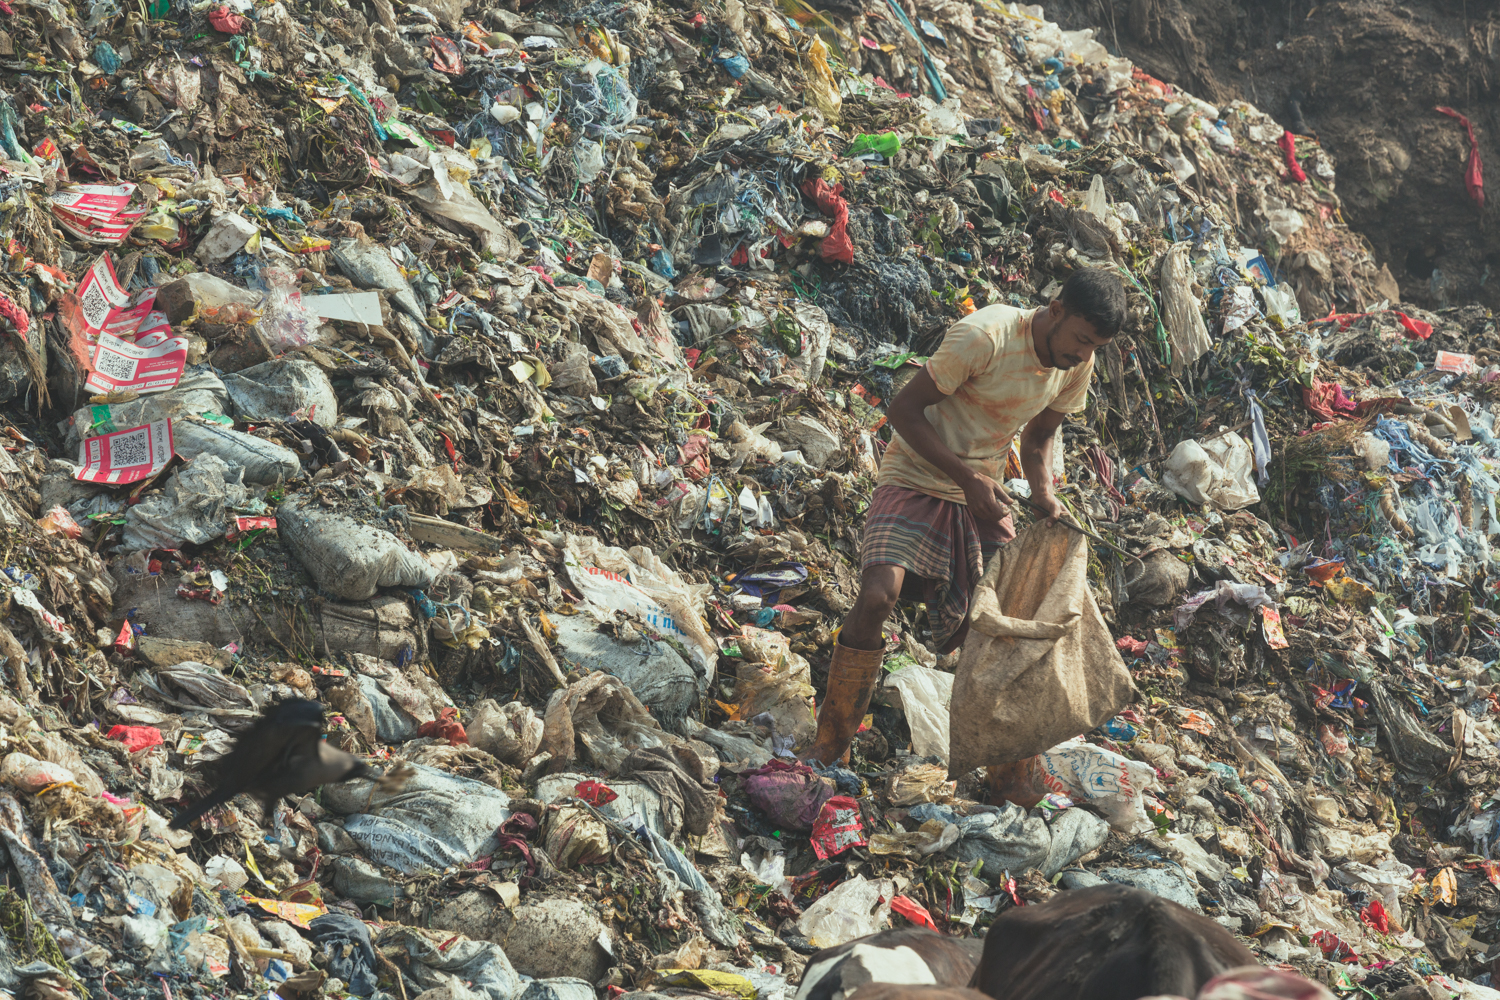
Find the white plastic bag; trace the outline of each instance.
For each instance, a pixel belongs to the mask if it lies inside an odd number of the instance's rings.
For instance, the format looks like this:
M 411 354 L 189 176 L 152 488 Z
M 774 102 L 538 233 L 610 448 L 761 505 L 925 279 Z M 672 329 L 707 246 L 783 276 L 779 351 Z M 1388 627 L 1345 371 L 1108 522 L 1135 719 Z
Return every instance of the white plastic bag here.
M 1266 217 L 1268 227 L 1275 236 L 1278 242 L 1284 244 L 1294 235 L 1304 227 L 1305 221 L 1301 213 L 1294 209 L 1285 208 L 1269 211 Z
M 14 752 L 5 757 L 0 766 L 0 778 L 10 785 L 28 793 L 35 793 L 50 785 L 61 782 L 73 782 L 76 778 L 71 771 L 61 765 L 38 760 L 24 753 Z
M 1152 830 L 1153 826 L 1145 811 L 1144 792 L 1156 786 L 1156 773 L 1148 764 L 1133 760 L 1075 737 L 1058 745 L 1038 756 L 1044 783 L 1050 790 L 1095 805 L 1115 831 L 1134 836 Z
M 1225 510 L 1237 510 L 1260 501 L 1260 496 L 1254 481 L 1253 454 L 1249 446 L 1238 433 L 1226 432 L 1201 442 L 1187 440 L 1179 443 L 1167 460 L 1162 482 L 1174 492 L 1195 503 L 1206 503 Z
M 650 550 L 640 545 L 628 550 L 606 546 L 594 538 L 568 534 L 564 541 L 564 562 L 570 580 L 587 601 L 605 609 L 635 614 L 653 627 L 682 641 L 693 664 L 707 681 L 712 681 L 719 649 L 707 633 L 699 612 L 710 588 L 706 585 L 689 585 Z
M 797 924 L 798 929 L 815 949 L 829 948 L 880 931 L 889 922 L 890 900 L 896 893 L 894 881 L 888 879 L 872 880 L 857 875 L 842 883 L 807 907 Z
M 544 727 L 541 720 L 531 708 L 517 701 L 499 705 L 492 699 L 485 699 L 475 705 L 467 726 L 467 732 L 472 744 L 490 753 L 503 762 L 515 766 L 524 766 L 536 753 L 541 741 Z
M 1300 323 L 1302 319 L 1295 293 L 1288 284 L 1283 283 L 1278 285 L 1261 287 L 1260 293 L 1265 304 L 1267 318 L 1280 329 L 1287 329 Z
M 1101 222 L 1106 222 L 1108 203 L 1103 175 L 1095 174 L 1084 199 L 1084 208 L 1093 215 Z
M 911 665 L 887 676 L 884 686 L 898 692 L 911 733 L 913 754 L 923 757 L 937 755 L 947 764 L 949 757 L 950 730 L 949 725 L 949 705 L 955 676 L 925 666 Z
M 293 273 L 281 268 L 268 268 L 262 275 L 269 289 L 262 307 L 258 328 L 271 346 L 279 351 L 311 343 L 321 322 L 303 303 Z

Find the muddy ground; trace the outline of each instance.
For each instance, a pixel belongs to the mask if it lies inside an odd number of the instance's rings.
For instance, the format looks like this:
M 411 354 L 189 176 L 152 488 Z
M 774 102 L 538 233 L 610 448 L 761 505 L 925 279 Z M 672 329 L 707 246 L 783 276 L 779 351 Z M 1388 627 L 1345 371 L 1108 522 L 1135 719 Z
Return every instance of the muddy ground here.
M 1401 285 L 1404 299 L 1432 308 L 1475 300 L 1500 307 L 1500 227 L 1470 197 L 1463 184 L 1469 141 L 1460 123 L 1434 110 L 1444 104 L 1469 117 L 1491 179 L 1491 199 L 1500 183 L 1500 3 L 1459 0 L 1394 3 L 1372 0 L 1326 3 L 1307 0 L 1053 0 L 1046 12 L 1066 28 L 1103 26 L 1101 41 L 1161 79 L 1175 81 L 1211 102 L 1248 99 L 1292 128 L 1296 116 L 1288 100 L 1302 93 L 1302 119 L 1337 160 L 1345 218 L 1368 237 Z

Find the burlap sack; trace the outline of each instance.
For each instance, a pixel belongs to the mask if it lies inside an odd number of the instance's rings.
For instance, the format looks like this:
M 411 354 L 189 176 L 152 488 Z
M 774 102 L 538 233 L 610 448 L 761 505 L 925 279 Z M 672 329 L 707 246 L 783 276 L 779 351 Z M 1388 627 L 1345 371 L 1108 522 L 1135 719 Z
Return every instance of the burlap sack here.
M 970 631 L 962 649 L 951 698 L 950 774 L 957 777 L 977 767 L 1020 761 L 1096 728 L 1130 703 L 1136 691 L 1087 583 L 1088 546 L 1085 537 L 1065 527 L 1036 524 L 1024 530 L 992 559 L 970 602 Z

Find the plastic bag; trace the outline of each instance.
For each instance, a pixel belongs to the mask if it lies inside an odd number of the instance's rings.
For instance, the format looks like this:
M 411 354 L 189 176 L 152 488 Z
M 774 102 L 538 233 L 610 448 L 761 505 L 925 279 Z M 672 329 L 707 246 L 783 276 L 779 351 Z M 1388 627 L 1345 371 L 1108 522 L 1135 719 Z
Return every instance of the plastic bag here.
M 911 731 L 913 754 L 920 757 L 939 756 L 946 762 L 948 758 L 950 737 L 949 706 L 954 680 L 953 675 L 918 665 L 911 665 L 887 676 L 884 686 L 899 693 L 900 703 Z
M 812 686 L 810 666 L 805 658 L 790 650 L 789 640 L 783 634 L 746 626 L 740 640 L 742 659 L 737 667 L 735 697 L 739 704 L 739 718 L 748 720 L 767 713 L 775 723 L 775 734 L 778 739 L 800 745 L 811 739 L 817 729 L 814 708 L 815 690 Z
M 842 883 L 807 907 L 797 924 L 798 929 L 815 949 L 829 948 L 880 931 L 889 921 L 890 901 L 896 894 L 895 883 L 890 879 L 870 880 L 857 875 Z
M 143 497 L 141 502 L 127 509 L 123 545 L 128 552 L 149 549 L 178 549 L 186 542 L 200 546 L 223 536 L 230 520 L 229 509 L 245 502 L 249 494 L 240 479 L 243 469 L 231 467 L 214 454 L 204 454 L 172 473 L 163 491 Z
M 719 648 L 708 635 L 698 611 L 710 588 L 706 585 L 688 584 L 650 550 L 640 545 L 628 550 L 607 546 L 592 537 L 569 535 L 552 542 L 565 548 L 564 562 L 570 580 L 587 601 L 606 609 L 636 614 L 653 627 L 681 641 L 690 654 L 690 660 L 706 680 L 712 681 Z
M 258 327 L 270 346 L 279 351 L 311 343 L 316 335 L 320 320 L 303 304 L 293 273 L 281 268 L 267 268 L 262 276 L 268 287 L 268 292 L 262 306 Z
M 1293 236 L 1302 229 L 1305 223 L 1302 214 L 1294 209 L 1287 209 L 1270 210 L 1267 214 L 1267 225 L 1279 243 L 1285 244 Z
M 893 807 L 909 806 L 925 802 L 948 802 L 952 800 L 956 787 L 956 781 L 948 780 L 946 768 L 941 765 L 917 764 L 891 775 L 886 784 L 886 798 Z
M 50 785 L 61 782 L 75 782 L 75 776 L 70 770 L 63 766 L 38 760 L 24 753 L 14 752 L 7 755 L 0 764 L 0 780 L 28 793 L 35 793 Z
M 774 827 L 790 832 L 805 833 L 811 830 L 825 803 L 834 797 L 836 789 L 830 780 L 818 776 L 805 764 L 778 759 L 744 775 L 743 786 L 752 805 L 763 813 Z
M 437 580 L 437 568 L 408 548 L 391 532 L 364 524 L 351 517 L 308 506 L 302 499 L 290 499 L 276 510 L 277 523 L 283 543 L 299 560 L 321 588 L 338 597 L 360 601 L 373 597 L 380 587 L 405 587 L 430 588 Z
M 531 708 L 520 702 L 511 702 L 501 706 L 492 699 L 485 699 L 474 706 L 467 728 L 470 743 L 490 753 L 504 763 L 514 766 L 524 766 L 536 753 L 543 735 L 543 723 Z
M 1102 175 L 1094 174 L 1089 189 L 1084 198 L 1084 208 L 1102 222 L 1106 221 L 1108 209 L 1108 201 L 1105 188 L 1105 183 Z
M 298 358 L 287 358 L 268 362 L 234 373 L 225 373 L 224 383 L 237 417 L 248 423 L 289 420 L 300 416 L 328 429 L 338 421 L 338 398 L 326 374 L 313 362 Z
M 1260 496 L 1254 480 L 1254 459 L 1250 447 L 1238 433 L 1226 432 L 1200 442 L 1189 440 L 1179 442 L 1167 460 L 1162 482 L 1174 492 L 1194 503 L 1206 503 L 1225 510 L 1236 510 L 1259 502 Z
M 177 456 L 190 460 L 205 454 L 218 455 L 231 470 L 243 469 L 244 482 L 255 485 L 272 485 L 292 479 L 301 472 L 301 463 L 297 453 L 278 444 L 219 423 L 190 416 L 183 416 L 172 420 L 173 443 Z
M 983 806 L 971 807 L 970 814 L 960 816 L 949 806 L 928 803 L 915 806 L 909 812 L 910 819 L 924 824 L 939 822 L 954 824 L 959 832 L 958 840 L 944 852 L 966 866 L 981 860 L 980 876 L 991 883 L 1002 879 L 1006 874 L 1038 868 L 1049 878 L 1087 853 L 1098 848 L 1109 838 L 1109 826 L 1105 821 L 1085 810 L 1065 809 L 1059 812 L 1029 810 L 1010 802 L 1001 807 Z
M 595 864 L 608 858 L 610 848 L 607 827 L 583 806 L 565 805 L 548 811 L 543 846 L 549 858 L 560 868 L 571 868 L 587 864 Z
M 1154 829 L 1145 811 L 1144 792 L 1156 786 L 1156 773 L 1149 764 L 1133 760 L 1075 737 L 1058 745 L 1038 756 L 1042 782 L 1050 791 L 1091 803 L 1108 820 L 1111 828 L 1133 836 Z
M 1287 284 L 1283 283 L 1278 285 L 1261 287 L 1260 293 L 1265 304 L 1267 318 L 1279 329 L 1284 330 L 1303 322 L 1294 290 Z
M 371 779 L 361 779 L 323 787 L 323 803 L 334 812 L 346 815 L 345 830 L 365 851 L 370 860 L 408 874 L 424 869 L 438 870 L 468 864 L 498 847 L 495 833 L 510 814 L 509 795 L 482 782 L 449 774 L 421 765 L 413 765 L 415 772 L 394 796 L 374 788 Z M 373 808 L 378 815 L 362 813 L 365 808 Z
M 809 71 L 806 75 L 806 99 L 821 111 L 828 121 L 837 123 L 841 110 L 842 100 L 837 83 L 828 62 L 828 48 L 821 38 L 814 36 L 808 51 Z

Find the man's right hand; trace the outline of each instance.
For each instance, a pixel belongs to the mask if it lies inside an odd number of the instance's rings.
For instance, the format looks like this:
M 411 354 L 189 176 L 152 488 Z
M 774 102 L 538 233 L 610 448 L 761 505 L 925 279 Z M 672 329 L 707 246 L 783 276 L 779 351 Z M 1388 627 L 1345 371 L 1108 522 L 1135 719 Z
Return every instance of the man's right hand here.
M 969 512 L 978 520 L 998 522 L 1008 515 L 1008 509 L 1015 501 L 1001 485 L 988 477 L 976 473 L 963 487 Z

